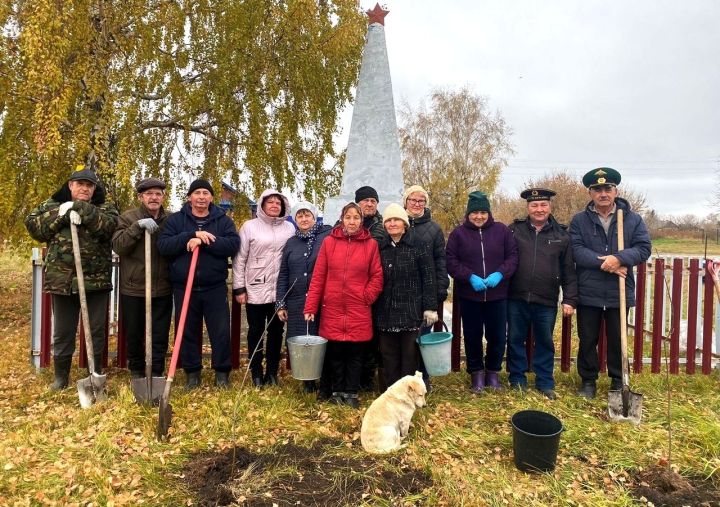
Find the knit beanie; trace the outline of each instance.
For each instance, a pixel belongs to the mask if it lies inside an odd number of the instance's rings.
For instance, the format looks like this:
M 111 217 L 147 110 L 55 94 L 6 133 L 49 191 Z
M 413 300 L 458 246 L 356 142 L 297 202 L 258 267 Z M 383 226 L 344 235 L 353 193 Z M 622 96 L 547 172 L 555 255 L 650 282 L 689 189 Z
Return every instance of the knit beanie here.
M 379 197 L 377 191 L 372 187 L 368 186 L 364 186 L 357 189 L 355 193 L 355 202 L 358 203 L 363 200 L 369 198 L 373 198 L 379 202 Z
M 199 189 L 207 189 L 214 197 L 214 192 L 212 187 L 208 180 L 204 179 L 198 179 L 193 181 L 190 186 L 187 193 L 188 196 L 192 194 L 195 191 Z
M 390 219 L 394 218 L 401 219 L 405 223 L 406 227 L 409 227 L 409 220 L 408 215 L 404 208 L 398 204 L 394 203 L 390 203 L 384 210 L 382 214 L 384 223 Z
M 466 211 L 466 215 L 476 211 L 481 211 L 490 212 L 490 203 L 488 198 L 486 194 L 481 191 L 475 191 L 470 193 L 468 197 L 469 197 Z
M 291 217 L 294 219 L 298 212 L 302 210 L 306 210 L 311 212 L 317 220 L 317 207 L 311 203 L 307 201 L 301 201 L 292 206 Z
M 407 200 L 410 195 L 414 193 L 422 193 L 426 201 L 425 207 L 429 207 L 429 195 L 425 189 L 419 185 L 413 185 L 404 190 L 402 202 L 405 207 L 407 207 Z

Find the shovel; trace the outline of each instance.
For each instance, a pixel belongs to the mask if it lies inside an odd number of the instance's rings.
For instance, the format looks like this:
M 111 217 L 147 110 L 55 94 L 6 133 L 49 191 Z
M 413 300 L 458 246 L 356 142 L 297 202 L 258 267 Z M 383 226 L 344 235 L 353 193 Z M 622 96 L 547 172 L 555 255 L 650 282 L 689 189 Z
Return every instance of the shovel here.
M 608 410 L 609 418 L 613 421 L 625 421 L 640 424 L 642 415 L 642 394 L 631 391 L 629 385 L 629 367 L 627 347 L 626 285 L 624 277 L 618 277 L 619 281 L 620 309 L 620 321 L 622 376 L 622 390 L 612 390 L 608 392 Z M 617 209 L 618 252 L 624 249 L 623 209 Z
M 157 431 L 157 439 L 162 440 L 167 438 L 172 416 L 172 407 L 169 403 L 170 391 L 175 374 L 184 332 L 187 311 L 191 294 L 200 247 L 198 245 L 193 251 L 180 315 L 178 322 L 171 361 L 168 371 L 168 375 L 164 387 L 164 391 L 160 399 L 159 408 L 159 415 Z
M 84 282 L 84 278 L 81 261 L 80 245 L 77 230 L 77 226 L 71 222 L 70 225 L 74 259 L 78 284 L 78 288 L 81 311 L 81 315 L 84 332 L 88 364 L 90 375 L 86 378 L 77 381 L 77 386 L 80 404 L 82 408 L 89 408 L 95 403 L 107 400 L 106 383 L 106 375 L 102 375 L 95 372 L 94 355 L 94 351 Z
M 152 377 L 152 288 L 151 265 L 151 233 L 146 229 L 145 232 L 145 247 L 144 251 L 145 255 L 145 378 L 135 379 L 131 380 L 131 387 L 135 396 L 137 403 L 157 405 L 161 396 L 165 382 L 164 377 Z

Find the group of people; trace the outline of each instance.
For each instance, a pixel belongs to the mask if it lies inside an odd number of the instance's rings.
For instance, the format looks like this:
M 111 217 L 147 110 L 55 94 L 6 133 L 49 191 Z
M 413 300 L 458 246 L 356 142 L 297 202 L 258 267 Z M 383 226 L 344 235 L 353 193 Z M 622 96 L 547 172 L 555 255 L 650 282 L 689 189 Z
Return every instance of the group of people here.
M 487 194 L 479 191 L 469 193 L 464 222 L 451 232 L 447 241 L 439 225 L 432 220 L 427 190 L 416 185 L 407 188 L 400 203 L 389 203 L 380 214 L 378 191 L 368 186 L 357 189 L 354 201 L 345 205 L 335 226 L 319 223 L 317 206 L 304 200 L 292 206 L 282 192 L 267 188 L 260 197 L 256 217 L 245 222 L 239 232 L 223 209 L 213 204 L 214 188 L 204 178 L 191 182 L 182 210 L 168 215 L 163 206 L 166 184 L 157 178 L 145 178 L 136 184 L 139 206 L 121 214 L 106 200 L 103 186 L 93 171 L 79 166 L 59 191 L 28 215 L 25 223 L 33 239 L 47 243 L 44 290 L 52 294 L 54 389 L 67 388 L 79 314 L 79 302 L 69 229 L 71 221 L 78 226 L 96 366 L 99 374 L 111 277 L 111 249 L 121 257 L 120 289 L 131 377 L 144 378 L 145 278 L 152 279 L 152 374 L 159 377 L 164 371 L 171 314 L 182 306 L 193 250 L 200 248 L 180 355 L 189 390 L 201 386 L 203 319 L 211 342 L 211 362 L 217 387 L 228 387 L 230 370 L 230 322 L 227 287 L 228 259 L 232 259 L 232 296 L 246 307 L 251 378 L 254 386 L 277 385 L 283 336 L 319 335 L 329 340 L 321 382 L 305 381 L 304 390 L 334 403 L 359 407 L 358 392 L 372 388 L 377 370 L 380 389 L 424 367 L 416 341 L 419 335 L 430 332 L 448 293 L 449 275 L 454 279 L 462 320 L 467 370 L 472 392 L 501 388 L 500 373 L 506 352 L 510 387 L 527 389 L 527 371 L 535 371 L 535 387 L 549 399 L 555 399 L 553 332 L 559 305 L 564 316 L 578 313 L 580 396 L 595 397 L 599 366 L 597 347 L 600 325 L 604 321 L 608 339 L 608 369 L 612 390 L 622 387 L 619 339 L 620 325 L 618 276 L 626 281 L 628 307 L 634 305 L 633 267 L 650 257 L 650 239 L 642 219 L 618 193 L 620 174 L 612 168 L 596 168 L 583 177 L 591 202 L 572 219 L 569 231 L 551 215 L 553 190 L 531 187 L 520 194 L 527 202 L 527 216 L 507 226 L 494 220 Z M 617 212 L 624 211 L 624 250 L 617 251 Z M 531 328 L 535 343 L 531 367 L 527 362 L 526 344 Z M 151 273 L 145 273 L 145 241 L 151 241 Z

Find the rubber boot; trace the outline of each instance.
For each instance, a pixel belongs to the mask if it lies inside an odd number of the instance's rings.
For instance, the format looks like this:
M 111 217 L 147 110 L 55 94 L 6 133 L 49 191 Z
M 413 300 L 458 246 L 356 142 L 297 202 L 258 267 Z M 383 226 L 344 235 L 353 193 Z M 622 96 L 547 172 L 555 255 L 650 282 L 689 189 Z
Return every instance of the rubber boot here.
M 584 398 L 591 399 L 595 398 L 596 394 L 596 384 L 595 380 L 584 380 L 581 387 L 578 391 L 577 395 Z
M 215 371 L 215 386 L 222 389 L 227 389 L 229 386 L 229 378 L 230 372 Z
M 69 383 L 69 376 L 71 365 L 72 357 L 62 357 L 54 356 L 54 382 L 50 385 L 50 390 L 57 391 L 67 388 Z
M 472 382 L 471 390 L 477 393 L 481 392 L 485 387 L 485 371 L 476 371 L 471 374 Z
M 185 388 L 189 390 L 195 389 L 200 387 L 201 383 L 201 370 L 196 370 L 198 371 L 190 372 L 186 373 L 186 381 Z
M 98 374 L 102 374 L 102 353 L 98 354 L 94 354 L 94 363 L 95 373 Z
M 316 392 L 317 389 L 316 384 L 314 380 L 307 380 L 303 382 L 303 392 L 304 394 L 308 394 Z
M 329 398 L 328 402 L 331 404 L 339 405 L 343 405 L 344 404 L 344 400 L 347 393 L 341 392 L 333 392 L 331 397 Z
M 502 388 L 502 386 L 499 380 L 499 372 L 497 372 L 486 370 L 485 374 L 486 386 L 493 389 L 498 390 Z
M 278 379 L 276 374 L 268 373 L 267 372 L 264 379 L 264 383 L 265 385 L 274 386 L 278 386 L 279 384 Z

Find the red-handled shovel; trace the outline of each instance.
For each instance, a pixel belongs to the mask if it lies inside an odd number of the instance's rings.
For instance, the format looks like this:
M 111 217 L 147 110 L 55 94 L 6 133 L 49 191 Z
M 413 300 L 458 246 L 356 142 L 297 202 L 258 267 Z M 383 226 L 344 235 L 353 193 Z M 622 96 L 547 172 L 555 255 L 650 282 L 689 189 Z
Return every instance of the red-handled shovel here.
M 172 417 L 172 408 L 169 401 L 172 383 L 175 375 L 184 331 L 187 312 L 193 285 L 196 268 L 200 247 L 198 246 L 193 250 L 180 316 L 178 322 L 171 361 L 162 397 L 160 398 L 157 436 L 159 440 L 163 440 L 167 437 Z

